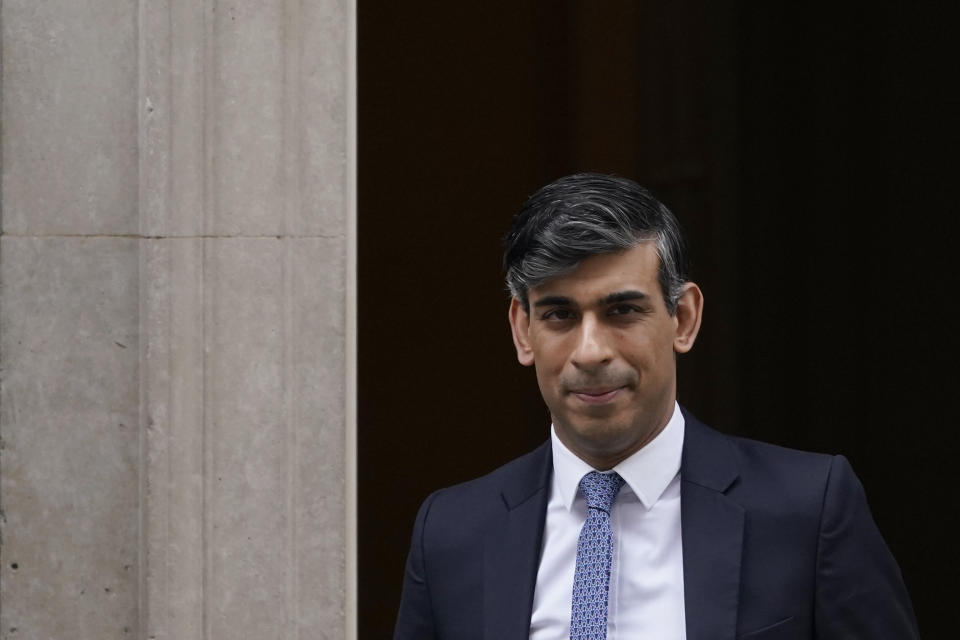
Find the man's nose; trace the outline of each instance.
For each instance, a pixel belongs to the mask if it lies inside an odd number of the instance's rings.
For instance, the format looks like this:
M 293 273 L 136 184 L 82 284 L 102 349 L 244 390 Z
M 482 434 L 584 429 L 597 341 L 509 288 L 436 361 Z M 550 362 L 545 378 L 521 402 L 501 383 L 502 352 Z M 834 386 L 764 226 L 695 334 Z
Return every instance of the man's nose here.
M 609 363 L 613 359 L 613 354 L 609 342 L 609 337 L 601 324 L 593 315 L 585 315 L 580 325 L 575 348 L 571 358 L 574 365 L 578 368 L 587 370 L 594 369 Z

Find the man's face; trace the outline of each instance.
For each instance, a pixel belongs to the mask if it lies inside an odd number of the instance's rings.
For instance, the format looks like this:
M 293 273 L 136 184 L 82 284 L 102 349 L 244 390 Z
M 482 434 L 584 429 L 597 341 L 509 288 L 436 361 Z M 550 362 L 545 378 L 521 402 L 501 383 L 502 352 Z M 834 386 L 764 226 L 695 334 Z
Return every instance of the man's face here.
M 596 468 L 607 469 L 641 448 L 663 429 L 672 412 L 676 393 L 675 352 L 686 352 L 692 345 L 699 327 L 702 297 L 695 284 L 687 283 L 675 316 L 668 314 L 658 279 L 659 260 L 653 242 L 643 242 L 628 250 L 595 256 L 582 261 L 574 271 L 541 284 L 529 291 L 530 314 L 525 313 L 517 300 L 511 304 L 510 319 L 520 363 L 535 366 L 540 390 L 550 411 L 559 438 L 571 450 Z

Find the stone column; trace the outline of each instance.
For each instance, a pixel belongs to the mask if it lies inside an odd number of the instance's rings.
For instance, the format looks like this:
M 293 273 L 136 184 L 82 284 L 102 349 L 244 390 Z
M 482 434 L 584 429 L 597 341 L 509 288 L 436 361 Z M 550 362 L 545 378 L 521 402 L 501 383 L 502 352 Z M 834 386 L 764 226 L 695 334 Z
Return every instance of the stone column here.
M 0 438 L 0 525 L 0 638 L 141 639 L 354 638 L 353 239 L 354 6 L 352 0 L 86 0 L 8 0 L 2 4 L 3 41 L 2 240 L 0 247 Z

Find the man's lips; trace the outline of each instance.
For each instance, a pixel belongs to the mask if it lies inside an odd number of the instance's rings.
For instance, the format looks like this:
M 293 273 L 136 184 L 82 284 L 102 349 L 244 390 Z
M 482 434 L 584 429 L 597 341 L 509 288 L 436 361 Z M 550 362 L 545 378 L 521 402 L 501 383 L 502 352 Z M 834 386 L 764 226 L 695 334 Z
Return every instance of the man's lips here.
M 589 404 L 603 404 L 612 401 L 626 387 L 621 387 L 594 389 L 572 389 L 570 393 L 582 401 Z

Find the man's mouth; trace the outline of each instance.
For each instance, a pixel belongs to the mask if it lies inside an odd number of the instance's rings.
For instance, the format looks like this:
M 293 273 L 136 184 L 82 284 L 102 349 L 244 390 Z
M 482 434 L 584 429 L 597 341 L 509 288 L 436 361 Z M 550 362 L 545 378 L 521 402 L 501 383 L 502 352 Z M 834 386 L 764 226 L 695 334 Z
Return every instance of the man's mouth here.
M 613 401 L 618 394 L 626 387 L 622 387 L 604 388 L 600 388 L 594 389 L 590 388 L 584 389 L 573 389 L 570 393 L 582 401 L 588 404 L 603 404 Z

